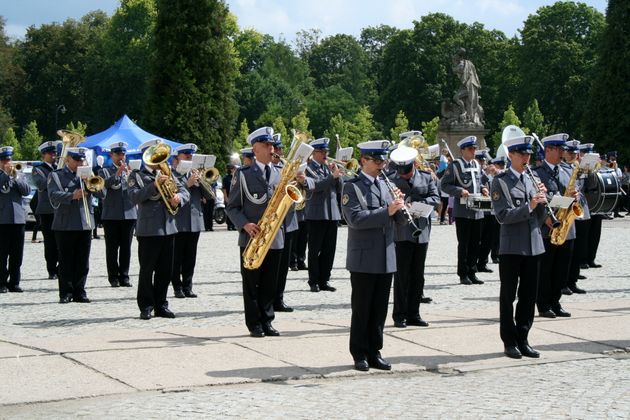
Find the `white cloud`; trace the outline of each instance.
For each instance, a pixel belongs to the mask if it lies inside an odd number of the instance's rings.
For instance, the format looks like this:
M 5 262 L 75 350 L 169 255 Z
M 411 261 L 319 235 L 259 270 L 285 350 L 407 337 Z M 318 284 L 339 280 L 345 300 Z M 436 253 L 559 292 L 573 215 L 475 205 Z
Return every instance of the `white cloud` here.
M 5 32 L 10 38 L 17 39 L 23 39 L 26 34 L 27 28 L 27 26 L 25 25 L 10 24 L 6 24 L 5 28 Z

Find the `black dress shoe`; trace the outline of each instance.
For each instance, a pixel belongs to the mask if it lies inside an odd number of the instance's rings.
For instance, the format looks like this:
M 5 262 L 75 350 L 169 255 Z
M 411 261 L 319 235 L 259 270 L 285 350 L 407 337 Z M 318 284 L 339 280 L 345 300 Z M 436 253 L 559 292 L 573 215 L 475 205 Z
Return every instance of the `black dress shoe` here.
M 22 293 L 23 291 L 23 289 L 19 286 L 9 286 L 8 289 L 9 292 L 16 293 Z
M 81 303 L 91 303 L 91 300 L 86 296 L 81 296 L 77 297 L 74 297 L 73 300 L 74 302 Z
M 332 286 L 328 283 L 324 283 L 326 284 L 319 286 L 319 289 L 323 291 L 327 291 L 334 292 L 336 291 L 336 288 Z
M 425 321 L 421 318 L 410 318 L 412 319 L 407 319 L 407 325 L 412 326 L 428 327 L 429 325 L 429 323 Z
M 256 326 L 250 330 L 250 336 L 253 337 L 257 338 L 261 338 L 265 336 L 265 334 L 261 326 L 259 325 Z
M 394 323 L 394 327 L 399 328 L 406 328 L 407 326 L 407 324 L 405 320 L 395 320 Z
M 391 370 L 391 364 L 379 356 L 377 356 L 368 359 L 368 363 L 369 367 L 370 367 L 381 370 Z
M 184 291 L 184 294 L 186 298 L 196 298 L 199 296 L 196 294 L 192 291 Z
M 551 318 L 556 318 L 556 314 L 550 309 L 547 310 L 538 312 L 540 317 Z
M 425 303 L 425 304 L 433 302 L 431 297 L 425 297 L 423 294 L 420 299 L 420 303 Z
M 564 295 L 572 295 L 573 293 L 569 287 L 565 287 L 561 289 L 561 293 Z
M 485 265 L 480 267 L 476 270 L 479 272 L 493 273 L 493 270 L 489 268 Z
M 186 297 L 183 291 L 181 290 L 175 290 L 174 292 L 174 296 L 177 298 L 184 298 Z
M 587 279 L 587 277 L 583 275 L 579 274 L 577 277 L 578 280 L 582 280 Z
M 472 283 L 468 276 L 460 276 L 460 283 L 466 285 L 471 285 Z
M 600 264 L 598 264 L 594 262 L 589 262 L 588 264 L 590 268 L 600 268 L 603 266 Z
M 297 267 L 298 267 L 299 270 L 308 270 L 308 267 L 303 263 L 298 263 Z
M 553 311 L 557 317 L 571 317 L 571 314 L 563 309 L 564 308 L 560 307 L 556 309 L 553 309 Z
M 53 280 L 53 279 L 57 279 L 57 275 L 55 274 L 49 274 L 48 279 Z
M 515 359 L 521 359 L 522 355 L 517 346 L 505 346 L 504 349 L 504 353 L 507 357 Z
M 127 279 L 123 280 L 121 280 L 119 281 L 119 285 L 122 287 L 132 287 L 132 286 L 131 282 Z
M 367 360 L 363 359 L 364 360 L 357 360 L 354 362 L 354 366 L 355 370 L 362 371 L 369 371 L 369 366 Z
M 156 308 L 155 312 L 155 316 L 157 317 L 168 318 L 175 318 L 175 314 L 167 308 L 163 308 L 158 310 Z
M 111 286 L 115 288 L 120 287 L 120 283 L 118 279 L 110 279 L 109 282 Z
M 0 293 L 6 293 L 8 292 L 8 288 L 5 286 L 0 286 Z
M 270 324 L 263 325 L 262 328 L 263 331 L 266 336 L 280 336 L 280 332 L 278 331 L 269 323 Z
M 569 288 L 572 292 L 572 293 L 581 294 L 585 294 L 587 293 L 586 290 L 580 288 L 576 285 L 570 285 Z
M 585 264 L 580 264 L 580 269 L 588 269 L 590 268 L 589 264 L 583 263 Z
M 319 286 L 316 284 L 312 285 L 310 285 L 310 291 L 313 292 L 319 292 L 320 290 Z
M 146 320 L 150 320 L 152 316 L 151 315 L 151 309 L 144 309 L 146 310 L 141 310 L 140 315 L 140 319 Z
M 492 261 L 493 264 L 499 264 L 499 258 L 493 258 Z
M 299 269 L 297 265 L 291 265 L 290 268 L 291 271 L 299 271 Z
M 70 302 L 70 298 L 67 296 L 63 296 L 65 297 L 61 297 L 59 301 L 60 304 L 65 304 Z
M 484 284 L 484 282 L 477 278 L 475 274 L 473 274 L 468 276 L 469 279 L 472 284 Z
M 274 311 L 277 312 L 292 312 L 295 310 L 291 307 L 290 307 L 283 302 L 281 302 L 279 303 L 274 305 Z
M 523 357 L 524 356 L 532 358 L 538 358 L 540 357 L 540 353 L 532 348 L 527 342 L 519 344 L 518 348 Z

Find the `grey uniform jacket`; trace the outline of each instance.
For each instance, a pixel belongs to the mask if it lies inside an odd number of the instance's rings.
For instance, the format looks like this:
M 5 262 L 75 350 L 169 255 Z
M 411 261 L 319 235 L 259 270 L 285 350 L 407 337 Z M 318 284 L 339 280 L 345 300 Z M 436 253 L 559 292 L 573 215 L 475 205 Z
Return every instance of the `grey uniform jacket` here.
M 32 179 L 38 191 L 38 201 L 35 214 L 53 214 L 54 210 L 50 202 L 48 191 L 48 176 L 55 170 L 46 163 L 42 162 L 42 163 L 34 167 L 32 171 Z
M 460 203 L 460 196 L 465 189 L 471 193 L 480 193 L 482 188 L 487 182 L 487 178 L 482 172 L 476 160 L 472 160 L 473 169 L 476 169 L 475 175 L 477 188 L 477 192 L 473 189 L 474 185 L 472 175 L 469 169 L 464 168 L 465 161 L 461 158 L 452 162 L 445 171 L 441 179 L 441 187 L 442 191 L 454 197 L 453 212 L 453 216 L 457 218 L 478 219 L 482 219 L 485 214 L 481 211 L 469 210 L 465 205 Z
M 100 169 L 99 174 L 105 181 L 105 197 L 103 201 L 102 220 L 133 220 L 137 219 L 137 210 L 135 204 L 131 202 L 129 194 L 128 175 L 116 176 L 118 168 L 113 165 Z
M 26 220 L 26 213 L 22 204 L 23 200 L 23 196 L 29 195 L 31 190 L 27 182 L 19 176 L 18 179 L 10 177 L 4 171 L 0 171 L 0 224 L 25 224 Z
M 579 174 L 576 183 L 576 188 L 580 193 L 579 198 L 579 202 L 582 207 L 583 211 L 583 217 L 579 220 L 590 220 L 591 218 L 590 211 L 586 197 L 584 193 L 583 194 L 585 184 L 588 176 L 587 174 Z
M 343 187 L 343 180 L 339 177 L 335 179 L 330 170 L 326 165 L 320 165 L 314 161 L 310 161 L 305 171 L 309 190 L 307 194 L 308 198 L 307 204 L 305 210 L 305 220 L 341 220 L 341 215 L 337 198 Z
M 88 221 L 85 216 L 84 203 L 84 199 L 73 199 L 72 196 L 75 190 L 81 189 L 81 184 L 79 178 L 67 167 L 52 172 L 49 176 L 48 181 L 48 193 L 51 204 L 55 210 L 52 226 L 52 230 L 61 231 L 73 231 L 90 230 L 95 227 L 95 223 L 91 198 L 91 192 L 86 198 L 85 203 L 87 203 L 88 212 L 90 220 Z M 103 196 L 102 191 L 94 194 L 99 197 Z
M 535 168 L 534 171 L 546 187 L 548 200 L 551 201 L 551 196 L 558 194 L 563 195 L 569 182 L 572 169 L 569 165 L 562 163 L 559 164 L 559 181 L 555 177 L 552 169 L 545 160 L 541 165 Z M 575 224 L 573 223 L 570 228 L 569 232 L 567 236 L 567 240 L 575 239 L 576 235 L 575 230 Z M 546 224 L 542 228 L 542 232 L 543 238 L 549 238 L 550 230 Z M 558 212 L 555 208 L 554 211 Z
M 246 247 L 250 237 L 243 229 L 246 224 L 259 222 L 276 187 L 280 180 L 280 173 L 277 168 L 272 166 L 269 183 L 265 180 L 264 173 L 255 162 L 250 166 L 242 167 L 235 174 L 233 178 L 228 202 L 226 207 L 226 211 L 230 219 L 239 231 L 238 245 L 241 247 Z M 282 225 L 273 241 L 270 249 L 284 249 L 284 227 Z
M 202 197 L 209 198 L 211 197 L 204 189 L 199 186 L 193 186 L 189 188 L 187 184 L 190 174 L 180 175 L 174 168 L 173 171 L 178 180 L 189 192 L 190 198 L 186 203 L 182 205 L 175 217 L 176 224 L 178 232 L 200 232 L 205 230 L 205 226 L 203 216 L 203 208 Z
M 437 208 L 441 202 L 436 184 L 430 172 L 417 170 L 409 181 L 401 178 L 396 174 L 391 177 L 393 184 L 401 190 L 405 195 L 405 201 L 409 203 L 414 202 L 419 202 L 427 204 Z M 401 225 L 397 225 L 395 233 L 395 241 L 406 241 L 416 243 L 428 243 L 430 238 L 431 225 L 430 218 L 421 217 L 413 220 L 422 231 L 421 235 L 417 238 L 412 237 L 413 229 L 409 224 Z
M 175 219 L 168 211 L 155 184 L 155 175 L 145 167 L 141 169 L 132 171 L 128 181 L 130 201 L 138 206 L 138 216 L 136 226 L 136 236 L 140 237 L 163 236 L 172 235 L 177 233 L 177 229 Z M 188 192 L 179 181 L 176 181 L 181 200 L 180 207 L 186 203 L 190 198 Z
M 396 258 L 394 238 L 395 223 L 405 224 L 407 222 L 399 211 L 393 218 L 389 216 L 387 206 L 393 199 L 383 181 L 379 180 L 379 188 L 361 172 L 358 176 L 344 184 L 342 199 L 342 211 L 348 226 L 346 269 L 351 272 L 380 274 L 387 273 L 392 273 L 396 271 Z
M 546 219 L 546 211 L 544 206 L 540 203 L 531 213 L 529 207 L 529 201 L 536 191 L 535 187 L 527 175 L 524 176 L 524 182 L 520 181 L 510 169 L 494 177 L 491 187 L 491 197 L 496 219 L 500 224 L 500 231 L 499 254 L 505 254 L 531 256 L 539 255 L 545 252 L 541 231 L 541 227 Z

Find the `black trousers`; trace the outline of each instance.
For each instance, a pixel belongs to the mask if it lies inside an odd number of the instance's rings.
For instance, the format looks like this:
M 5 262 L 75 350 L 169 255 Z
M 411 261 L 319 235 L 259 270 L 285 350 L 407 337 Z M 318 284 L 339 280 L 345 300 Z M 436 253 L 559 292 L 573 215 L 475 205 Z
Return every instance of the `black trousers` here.
M 49 276 L 58 274 L 58 265 L 59 259 L 57 245 L 54 232 L 52 230 L 52 225 L 54 217 L 54 214 L 40 214 L 40 223 L 41 229 L 44 239 L 44 252 L 47 270 Z
M 539 312 L 543 312 L 552 309 L 554 310 L 560 308 L 561 290 L 567 283 L 572 254 L 573 252 L 574 240 L 568 240 L 563 244 L 559 246 L 551 244 L 550 239 L 545 237 L 544 241 L 545 252 L 542 257 L 541 266 L 541 272 L 537 298 L 537 304 Z
M 396 251 L 397 271 L 394 275 L 394 304 L 392 317 L 394 321 L 403 321 L 409 319 L 420 318 L 420 299 L 423 294 L 425 279 L 424 275 L 426 255 L 428 247 L 428 243 L 419 244 L 406 241 L 396 241 Z
M 351 272 L 351 284 L 352 288 L 351 303 L 352 312 L 349 347 L 351 355 L 355 361 L 378 356 L 383 346 L 383 332 L 388 306 L 392 277 L 392 273 L 375 274 Z
M 448 206 L 448 201 L 449 197 L 444 197 L 440 196 L 441 201 L 441 205 L 439 217 L 441 223 L 445 222 L 445 218 L 447 214 Z
M 280 261 L 282 250 L 269 250 L 262 264 L 258 269 L 250 270 L 244 268 L 242 255 L 245 248 L 241 246 L 240 251 L 240 263 L 243 286 L 243 294 L 246 326 L 251 332 L 255 327 L 270 323 L 274 320 L 275 316 L 273 305 L 276 292 L 276 278 Z
M 166 299 L 168 287 L 171 277 L 173 266 L 174 235 L 167 235 L 165 236 L 157 236 L 137 237 L 138 243 L 138 252 L 140 268 L 137 296 L 137 302 L 140 310 L 150 310 L 154 309 L 158 310 L 168 308 L 168 302 Z
M 574 242 L 574 248 L 568 275 L 567 280 L 567 286 L 575 286 L 578 280 L 578 277 L 580 273 L 580 264 L 585 260 L 588 249 L 588 240 L 591 223 L 591 219 L 583 220 L 575 219 L 576 234 L 576 238 Z
M 174 250 L 173 267 L 171 279 L 172 286 L 175 291 L 179 290 L 188 292 L 192 292 L 192 285 L 196 261 L 198 241 L 200 236 L 200 232 L 180 232 L 175 234 L 174 245 Z
M 457 273 L 459 277 L 470 275 L 476 273 L 476 264 L 478 259 L 480 238 L 481 225 L 482 219 L 455 218 L 456 228 L 456 232 L 458 243 L 458 260 Z
M 106 260 L 108 276 L 110 282 L 115 281 L 125 282 L 129 281 L 129 270 L 131 254 L 131 247 L 136 220 L 102 220 L 102 224 L 104 229 L 106 249 Z
M 0 287 L 6 286 L 13 287 L 19 286 L 21 275 L 20 271 L 23 259 L 24 240 L 25 228 L 25 224 L 0 224 Z
M 203 211 L 203 215 L 205 230 L 208 231 L 213 230 L 214 214 L 215 200 L 211 199 L 207 199 L 206 203 L 204 204 Z
M 305 263 L 306 259 L 306 251 L 308 240 L 308 225 L 306 221 L 298 221 L 299 228 L 297 234 L 292 243 L 292 254 L 291 258 L 290 265 L 301 265 Z
M 279 263 L 278 270 L 276 290 L 274 304 L 281 304 L 284 300 L 284 295 L 289 267 L 292 245 L 298 233 L 298 230 L 290 232 L 285 232 L 284 247 L 282 251 Z
M 602 222 L 605 215 L 597 214 L 591 216 L 591 225 L 589 230 L 588 243 L 588 249 L 585 263 L 594 263 L 596 257 L 601 236 Z
M 334 259 L 336 247 L 337 233 L 338 226 L 337 221 L 321 220 L 308 220 L 308 259 L 309 285 L 317 285 L 322 286 L 329 282 Z
M 86 282 L 89 269 L 89 260 L 91 247 L 92 233 L 89 229 L 80 231 L 54 231 L 58 251 L 59 263 L 58 281 L 60 298 L 66 297 L 81 298 L 87 297 L 85 289 Z
M 477 267 L 482 267 L 488 264 L 489 259 L 488 257 L 492 250 L 494 245 L 494 241 L 497 236 L 495 232 L 499 229 L 499 225 L 494 214 L 485 213 L 481 223 L 481 228 L 479 252 L 477 263 Z
M 527 341 L 528 334 L 533 324 L 540 269 L 540 256 L 530 256 L 501 254 L 499 262 L 500 288 L 500 336 L 505 346 L 514 346 Z M 516 296 L 518 296 L 518 301 L 516 305 L 516 312 L 514 312 L 513 304 Z

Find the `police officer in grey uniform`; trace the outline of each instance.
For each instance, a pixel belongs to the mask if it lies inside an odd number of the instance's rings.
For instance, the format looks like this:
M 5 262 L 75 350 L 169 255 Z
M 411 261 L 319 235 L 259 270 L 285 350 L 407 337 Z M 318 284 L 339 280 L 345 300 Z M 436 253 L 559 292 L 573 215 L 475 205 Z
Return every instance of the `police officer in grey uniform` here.
M 168 309 L 167 293 L 173 268 L 174 238 L 177 231 L 175 219 L 169 212 L 157 188 L 157 183 L 162 184 L 167 181 L 168 177 L 157 170 L 144 166 L 139 170 L 132 171 L 128 181 L 130 201 L 138 206 L 138 215 L 136 227 L 136 232 L 140 269 L 138 285 L 137 300 L 141 319 L 147 320 L 151 319 L 153 310 L 155 317 L 174 318 L 175 314 Z M 189 199 L 189 192 L 175 179 L 177 191 L 170 200 L 171 207 L 178 208 Z M 161 140 L 156 139 L 144 143 L 139 147 L 143 152 L 148 148 Z
M 173 161 L 173 170 L 180 183 L 187 189 L 190 195 L 190 199 L 182 205 L 175 217 L 177 232 L 175 236 L 174 261 L 171 281 L 174 292 L 175 298 L 196 298 L 197 294 L 193 290 L 193 279 L 197 253 L 197 248 L 200 234 L 205 228 L 202 198 L 210 199 L 212 195 L 199 185 L 199 172 L 190 170 L 185 170 L 180 167 L 180 162 L 190 162 L 197 149 L 196 144 L 188 143 L 175 148 L 175 157 Z
M 495 236 L 495 231 L 498 231 L 499 227 L 493 212 L 491 211 L 485 213 L 481 223 L 481 229 L 479 253 L 476 266 L 477 272 L 482 272 L 491 273 L 494 271 L 488 267 L 489 256 L 493 243 L 493 239 Z M 487 184 L 490 185 L 493 176 L 488 173 L 488 157 L 489 155 L 487 150 L 478 150 L 475 154 L 475 160 L 478 162 L 483 174 L 487 180 Z
M 91 235 L 95 222 L 91 200 L 92 193 L 82 188 L 82 183 L 77 174 L 77 169 L 85 164 L 85 155 L 87 148 L 68 148 L 64 168 L 56 170 L 49 175 L 48 182 L 48 192 L 51 204 L 55 210 L 52 228 L 56 240 L 59 258 L 59 270 L 58 279 L 60 303 L 64 304 L 72 301 L 82 303 L 90 303 L 85 290 L 85 286 L 89 269 L 89 259 L 91 247 Z M 87 205 L 87 213 L 83 206 Z M 101 190 L 97 195 L 102 196 Z
M 355 369 L 366 372 L 371 367 L 384 370 L 391 370 L 391 364 L 382 358 L 380 351 L 383 345 L 383 330 L 387 312 L 392 275 L 396 270 L 396 254 L 394 240 L 395 222 L 405 223 L 405 219 L 399 211 L 405 205 L 402 198 L 392 196 L 384 179 L 378 179 L 383 169 L 390 142 L 386 140 L 362 142 L 358 146 L 361 153 L 361 173 L 356 177 L 344 184 L 342 199 L 342 209 L 344 217 L 348 224 L 347 254 L 346 267 L 350 274 L 352 289 L 351 303 L 352 313 L 350 332 L 350 352 L 354 360 Z
M 137 217 L 136 205 L 130 201 L 128 182 L 130 171 L 125 161 L 128 144 L 124 142 L 116 142 L 109 145 L 111 161 L 111 165 L 105 167 L 99 171 L 99 175 L 104 179 L 105 197 L 103 201 L 103 208 L 101 218 L 105 234 L 106 250 L 106 260 L 109 284 L 113 287 L 131 287 L 128 271 L 129 271 L 133 233 Z
M 238 245 L 240 249 L 240 263 L 243 286 L 243 295 L 246 325 L 252 337 L 277 336 L 281 334 L 272 326 L 275 315 L 273 305 L 277 289 L 277 278 L 281 255 L 284 245 L 284 227 L 281 226 L 262 264 L 258 269 L 251 270 L 244 268 L 242 255 L 250 239 L 261 233 L 261 228 L 258 224 L 277 185 L 281 178 L 280 172 L 271 162 L 274 149 L 273 129 L 269 127 L 262 127 L 249 134 L 247 141 L 252 146 L 255 157 L 250 166 L 243 166 L 234 175 L 226 211 L 239 232 Z
M 553 245 L 550 240 L 551 222 L 548 218 L 542 229 L 542 233 L 545 249 L 545 253 L 542 259 L 540 283 L 538 291 L 537 304 L 540 316 L 549 318 L 564 317 L 571 317 L 570 313 L 564 310 L 560 304 L 561 290 L 567 282 L 575 234 L 575 228 L 574 223 L 570 228 L 566 241 L 561 245 Z M 549 199 L 556 194 L 564 195 L 565 191 L 570 179 L 573 168 L 562 161 L 565 144 L 569 136 L 563 132 L 543 138 L 545 159 L 542 164 L 534 169 L 537 175 L 546 187 Z M 574 197 L 578 196 L 576 191 Z
M 491 187 L 492 202 L 495 214 L 500 226 L 499 272 L 500 278 L 500 335 L 504 345 L 504 353 L 511 358 L 520 358 L 524 356 L 537 358 L 540 354 L 528 344 L 528 334 L 533 324 L 537 288 L 540 271 L 540 257 L 545 251 L 540 227 L 544 224 L 547 214 L 544 204 L 546 200 L 546 190 L 543 184 L 529 176 L 526 171 L 526 166 L 529 162 L 532 151 L 532 136 L 510 138 L 505 142 L 512 165 L 508 170 L 494 177 Z M 513 303 L 517 295 L 518 301 L 514 314 Z M 537 182 L 539 192 L 533 182 Z
M 305 216 L 308 226 L 308 259 L 309 285 L 312 293 L 322 290 L 333 292 L 337 289 L 329 284 L 336 248 L 338 224 L 341 215 L 337 197 L 343 186 L 340 169 L 334 164 L 328 165 L 326 161 L 329 148 L 329 138 L 320 138 L 309 143 L 314 149 L 311 160 L 305 170 L 309 187 L 309 196 L 305 210 Z
M 0 150 L 0 239 L 0 286 L 0 293 L 13 292 L 22 292 L 20 285 L 21 269 L 23 254 L 26 213 L 22 205 L 22 198 L 29 195 L 31 190 L 28 184 L 15 169 L 12 162 L 13 148 L 9 146 L 2 146 Z
M 41 163 L 33 168 L 32 173 L 32 179 L 38 191 L 38 200 L 35 212 L 39 217 L 41 229 L 44 239 L 44 253 L 49 280 L 57 278 L 58 270 L 58 254 L 55 236 L 52 230 L 52 224 L 54 217 L 54 210 L 50 203 L 48 192 L 48 178 L 50 173 L 57 169 L 57 165 L 55 162 L 57 155 L 57 145 L 61 143 L 60 141 L 48 141 L 41 144 L 38 148 L 41 154 Z
M 455 218 L 458 243 L 457 253 L 458 257 L 457 272 L 461 284 L 484 284 L 476 275 L 476 265 L 479 253 L 481 222 L 484 216 L 484 212 L 470 209 L 460 201 L 472 194 L 482 194 L 487 196 L 489 192 L 485 185 L 487 181 L 482 173 L 480 166 L 474 158 L 477 141 L 475 136 L 468 136 L 457 143 L 461 150 L 462 157 L 450 163 L 441 179 L 441 190 L 454 197 L 453 214 Z
M 396 226 L 395 236 L 396 250 L 397 270 L 394 276 L 394 307 L 392 315 L 395 327 L 404 328 L 408 325 L 419 326 L 426 326 L 430 325 L 420 316 L 420 308 L 421 298 L 424 294 L 424 276 L 426 256 L 430 237 L 431 226 L 430 217 L 415 217 L 414 221 L 416 226 L 422 231 L 414 236 L 414 226 L 408 224 Z M 408 147 L 400 146 L 390 154 L 390 158 L 396 167 L 396 173 L 390 177 L 393 183 L 404 195 L 407 203 L 424 203 L 436 209 L 441 202 L 436 184 L 430 172 L 417 169 L 416 161 L 418 150 Z

